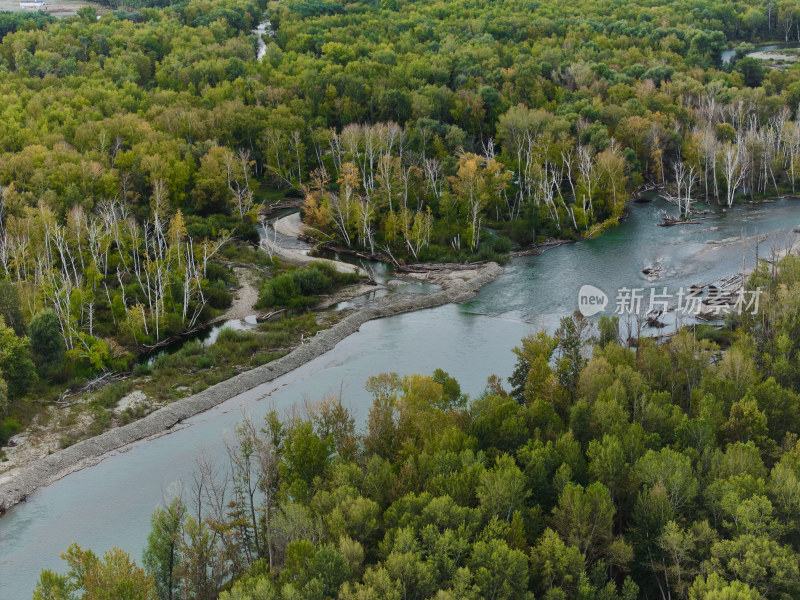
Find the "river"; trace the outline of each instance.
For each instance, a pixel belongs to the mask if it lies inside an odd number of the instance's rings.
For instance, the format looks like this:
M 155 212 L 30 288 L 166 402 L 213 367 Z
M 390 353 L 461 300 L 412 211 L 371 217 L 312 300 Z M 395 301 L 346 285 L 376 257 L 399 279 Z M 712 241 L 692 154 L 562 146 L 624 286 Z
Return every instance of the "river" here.
M 743 236 L 751 240 L 744 249 L 748 268 L 753 266 L 755 254 L 754 234 L 769 235 L 761 244 L 761 256 L 767 256 L 770 245 L 785 247 L 799 237 L 791 231 L 800 221 L 797 201 L 781 200 L 770 204 L 741 207 L 711 215 L 698 225 L 658 228 L 663 201 L 629 205 L 630 218 L 598 239 L 551 249 L 543 255 L 514 259 L 503 274 L 470 301 L 369 322 L 331 351 L 282 377 L 233 398 L 207 412 L 191 418 L 166 435 L 141 442 L 111 454 L 95 466 L 76 472 L 35 493 L 0 519 L 0 597 L 16 600 L 30 597 L 41 568 L 65 569 L 58 555 L 73 541 L 100 553 L 118 544 L 139 562 L 149 529 L 150 513 L 183 482 L 190 482 L 195 458 L 202 449 L 209 457 L 224 460 L 223 437 L 230 434 L 244 412 L 257 418 L 271 408 L 284 410 L 306 398 L 316 400 L 329 391 L 342 391 L 344 400 L 362 423 L 372 402 L 362 386 L 369 375 L 389 371 L 427 374 L 440 367 L 458 379 L 463 390 L 473 395 L 482 392 L 488 375 L 510 376 L 514 364 L 512 349 L 524 335 L 541 328 L 553 329 L 561 317 L 575 311 L 578 291 L 583 284 L 594 284 L 613 298 L 620 287 L 668 287 L 670 292 L 742 270 L 742 244 L 735 241 Z M 659 279 L 651 284 L 640 271 L 644 267 L 656 264 L 663 268 Z
M 265 20 L 258 24 L 256 29 L 252 30 L 252 32 L 256 37 L 256 59 L 260 62 L 266 54 L 266 44 L 263 39 L 264 35 L 274 36 L 274 33 L 271 28 L 271 23 L 269 20 Z
M 770 52 L 782 49 L 798 48 L 798 42 L 776 42 L 776 43 L 756 45 L 753 50 L 745 56 L 752 57 L 755 55 L 756 58 L 764 59 L 766 57 L 761 53 Z M 721 53 L 721 60 L 723 64 L 728 64 L 735 58 L 737 50 L 733 49 L 726 50 Z

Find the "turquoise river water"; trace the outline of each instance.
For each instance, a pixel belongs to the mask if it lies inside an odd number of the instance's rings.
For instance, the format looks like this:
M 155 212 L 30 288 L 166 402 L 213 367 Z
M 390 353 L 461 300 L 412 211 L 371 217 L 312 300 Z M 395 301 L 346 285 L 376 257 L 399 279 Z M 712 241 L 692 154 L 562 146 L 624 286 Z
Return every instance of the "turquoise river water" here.
M 620 226 L 591 241 L 558 247 L 538 256 L 514 259 L 503 274 L 470 301 L 369 322 L 326 354 L 276 380 L 253 389 L 183 423 L 166 435 L 137 443 L 108 455 L 97 465 L 78 471 L 35 493 L 0 519 L 0 598 L 11 600 L 30 598 L 41 568 L 65 568 L 58 555 L 73 541 L 100 553 L 117 544 L 139 561 L 148 534 L 150 513 L 183 482 L 190 482 L 196 456 L 202 451 L 213 459 L 224 460 L 224 441 L 245 413 L 257 418 L 269 409 L 285 410 L 304 399 L 318 399 L 329 391 L 342 392 L 344 400 L 362 423 L 372 402 L 363 385 L 368 376 L 387 371 L 428 374 L 439 367 L 459 379 L 463 390 L 473 395 L 482 392 L 488 375 L 510 376 L 515 361 L 511 350 L 523 336 L 542 327 L 552 331 L 561 317 L 577 309 L 577 293 L 583 284 L 593 284 L 611 297 L 611 311 L 618 288 L 668 287 L 674 293 L 678 287 L 711 282 L 716 278 L 742 271 L 743 252 L 748 268 L 754 265 L 758 235 L 760 256 L 767 256 L 771 247 L 785 248 L 800 236 L 791 232 L 800 222 L 800 203 L 789 200 L 713 213 L 697 225 L 658 228 L 660 210 L 669 206 L 662 201 L 629 205 L 629 216 Z M 641 270 L 657 264 L 662 269 L 656 282 L 647 281 Z

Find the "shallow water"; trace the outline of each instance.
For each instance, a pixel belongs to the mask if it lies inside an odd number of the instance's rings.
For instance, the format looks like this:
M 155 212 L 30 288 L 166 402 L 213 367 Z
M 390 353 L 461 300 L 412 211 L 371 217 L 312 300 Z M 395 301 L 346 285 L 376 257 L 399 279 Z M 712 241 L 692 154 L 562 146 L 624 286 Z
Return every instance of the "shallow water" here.
M 0 597 L 14 599 L 29 598 L 41 568 L 64 569 L 58 555 L 73 540 L 100 553 L 118 544 L 139 561 L 148 534 L 150 512 L 183 483 L 190 484 L 195 458 L 202 450 L 210 457 L 224 461 L 223 437 L 230 434 L 245 412 L 257 418 L 271 408 L 284 410 L 306 399 L 316 400 L 328 392 L 340 393 L 362 423 L 372 402 L 363 385 L 368 376 L 388 371 L 428 374 L 440 367 L 458 379 L 466 393 L 480 394 L 489 375 L 510 376 L 514 361 L 511 350 L 525 334 L 543 328 L 553 330 L 561 317 L 577 309 L 577 292 L 583 284 L 594 284 L 613 298 L 620 287 L 676 287 L 708 282 L 742 270 L 743 256 L 748 269 L 755 263 L 756 245 L 752 236 L 768 234 L 757 250 L 765 257 L 771 246 L 782 248 L 799 238 L 790 230 L 800 223 L 800 203 L 784 200 L 775 203 L 715 213 L 698 225 L 658 228 L 663 202 L 630 205 L 630 218 L 598 239 L 551 249 L 542 255 L 512 260 L 505 273 L 470 301 L 369 322 L 327 354 L 270 383 L 259 386 L 183 423 L 167 435 L 112 453 L 97 465 L 73 474 L 32 494 L 27 502 L 12 509 L 0 521 Z M 651 284 L 640 269 L 659 263 L 664 267 L 660 278 Z M 740 238 L 750 239 L 743 247 Z
M 798 47 L 798 42 L 787 42 L 783 43 L 779 43 L 756 45 L 753 51 L 746 56 L 751 56 L 763 52 L 769 52 L 781 49 L 789 49 Z M 736 54 L 736 49 L 732 49 L 721 52 L 721 60 L 723 64 L 729 64 Z
M 271 30 L 271 23 L 269 20 L 265 20 L 258 25 L 256 29 L 252 30 L 252 33 L 257 37 L 257 50 L 256 48 L 257 60 L 260 61 L 266 54 L 266 44 L 264 41 L 262 36 Z

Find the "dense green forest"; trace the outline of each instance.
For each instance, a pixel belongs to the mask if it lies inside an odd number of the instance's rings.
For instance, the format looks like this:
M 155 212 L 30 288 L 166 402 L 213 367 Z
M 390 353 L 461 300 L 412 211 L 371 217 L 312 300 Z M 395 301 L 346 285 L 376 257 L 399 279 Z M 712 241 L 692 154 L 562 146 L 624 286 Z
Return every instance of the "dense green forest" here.
M 234 275 L 225 262 L 255 259 L 256 226 L 265 203 L 298 197 L 311 234 L 334 246 L 409 262 L 484 260 L 552 238 L 583 239 L 600 234 L 623 217 L 627 200 L 647 188 L 673 197 L 687 215 L 697 201 L 725 205 L 795 192 L 800 174 L 800 66 L 772 70 L 746 55 L 759 41 L 800 40 L 800 1 L 547 0 L 355 1 L 134 0 L 107 3 L 112 10 L 99 16 L 91 6 L 60 22 L 41 14 L 0 16 L 0 414 L 19 413 L 42 396 L 40 385 L 62 385 L 106 370 L 129 370 L 136 352 L 216 317 L 230 302 Z M 227 480 L 216 479 L 207 464 L 180 498 L 156 513 L 142 568 L 119 549 L 100 557 L 74 546 L 67 551 L 68 575 L 44 572 L 35 598 L 391 599 L 598 599 L 783 600 L 800 596 L 799 300 L 800 258 L 788 257 L 779 266 L 763 264 L 750 283 L 766 288 L 760 315 L 729 323 L 730 330 L 683 332 L 668 342 L 624 346 L 614 321 L 602 319 L 596 332 L 578 318 L 565 318 L 557 332 L 524 338 L 510 386 L 493 377 L 479 397 L 467 398 L 452 377 L 378 375 L 367 383 L 376 400 L 362 432 L 338 398 L 329 398 L 297 418 L 243 424 L 231 446 Z M 260 305 L 306 310 L 318 294 L 352 280 L 318 265 L 295 272 L 269 262 Z M 297 318 L 265 334 L 288 346 L 291 332 L 317 328 L 313 318 Z M 174 358 L 174 371 L 211 362 L 197 342 Z M 231 334 L 222 341 L 266 362 L 266 352 Z M 252 32 L 266 17 L 272 24 L 259 42 Z M 11 419 L 0 422 L 0 438 L 9 437 Z
M 682 332 L 663 345 L 645 339 L 634 349 L 622 346 L 616 318 L 602 318 L 596 331 L 579 317 L 565 317 L 555 334 L 540 333 L 523 338 L 509 387 L 492 375 L 483 393 L 471 399 L 462 394 L 458 382 L 440 370 L 429 376 L 377 375 L 366 383 L 375 400 L 364 428 L 358 427 L 340 397 L 331 396 L 282 422 L 273 411 L 262 421 L 245 420 L 227 443 L 229 465 L 202 462 L 180 496 L 155 512 L 141 568 L 119 549 L 100 557 L 73 545 L 64 555 L 71 569 L 65 576 L 44 570 L 34 598 L 219 598 L 227 600 L 518 599 L 597 599 L 786 600 L 800 596 L 800 369 L 799 365 L 800 257 L 790 255 L 777 266 L 763 263 L 750 282 L 764 287 L 763 312 L 743 317 L 722 334 L 710 328 Z

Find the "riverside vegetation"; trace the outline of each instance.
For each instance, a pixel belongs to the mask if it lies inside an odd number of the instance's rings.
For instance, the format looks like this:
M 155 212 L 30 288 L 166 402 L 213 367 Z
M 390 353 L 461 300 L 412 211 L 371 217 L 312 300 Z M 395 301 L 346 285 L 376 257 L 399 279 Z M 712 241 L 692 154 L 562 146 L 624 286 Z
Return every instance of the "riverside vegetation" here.
M 687 214 L 698 199 L 727 205 L 795 190 L 798 173 L 800 69 L 769 70 L 748 57 L 723 66 L 721 52 L 733 44 L 744 57 L 753 41 L 798 36 L 800 12 L 791 0 L 730 3 L 681 1 L 655 7 L 643 2 L 572 2 L 503 2 L 278 2 L 230 0 L 115 3 L 100 17 L 87 6 L 77 16 L 55 21 L 39 13 L 0 17 L 0 267 L 10 308 L 2 316 L 14 332 L 1 359 L 6 433 L 28 422 L 43 394 L 30 386 L 34 377 L 56 389 L 110 370 L 128 369 L 138 351 L 212 320 L 228 304 L 231 275 L 219 259 L 237 254 L 230 240 L 253 241 L 260 208 L 267 201 L 290 194 L 304 199 L 303 216 L 317 237 L 335 246 L 389 257 L 397 262 L 486 260 L 549 238 L 588 238 L 617 223 L 631 194 L 645 186 L 669 189 Z M 33 366 L 24 331 L 47 311 L 40 324 L 58 330 L 64 344 L 66 373 L 46 363 Z M 253 30 L 266 14 L 271 23 L 263 60 L 256 61 Z M 38 361 L 60 357 L 60 349 L 33 348 Z
M 698 201 L 727 205 L 796 191 L 800 153 L 800 66 L 773 71 L 746 55 L 757 40 L 800 39 L 800 5 L 793 0 L 647 2 L 523 0 L 496 2 L 189 0 L 108 3 L 113 10 L 99 17 L 89 6 L 59 22 L 42 15 L 0 15 L 0 353 L 0 440 L 25 425 L 63 390 L 107 371 L 131 370 L 140 352 L 220 316 L 231 301 L 231 262 L 255 263 L 277 277 L 262 285 L 260 304 L 292 308 L 290 318 L 252 333 L 227 333 L 213 354 L 194 343 L 140 371 L 146 385 L 174 399 L 178 371 L 195 370 L 189 390 L 285 351 L 291 340 L 320 326 L 304 311 L 319 291 L 344 282 L 322 268 L 287 274 L 249 248 L 263 204 L 285 195 L 302 199 L 304 220 L 322 242 L 400 261 L 481 261 L 552 238 L 578 239 L 595 236 L 617 223 L 629 198 L 644 187 L 666 190 L 687 214 Z M 369 447 L 371 432 L 352 436 L 352 454 L 331 443 L 324 422 L 270 424 L 277 492 L 269 497 L 296 512 L 290 528 L 306 537 L 265 542 L 259 519 L 195 512 L 175 507 L 181 538 L 172 536 L 175 584 L 184 596 L 211 597 L 232 577 L 253 570 L 230 594 L 383 597 L 566 595 L 739 597 L 793 597 L 794 552 L 792 436 L 795 362 L 792 278 L 774 289 L 773 323 L 741 323 L 735 342 L 715 366 L 713 342 L 683 334 L 662 348 L 644 344 L 633 353 L 605 340 L 585 368 L 567 321 L 558 336 L 535 339 L 532 367 L 546 382 L 528 394 L 518 381 L 508 394 L 496 381 L 491 393 L 465 406 L 437 400 L 437 386 L 455 388 L 449 378 L 385 381 L 376 392 L 384 424 L 401 446 Z M 165 594 L 163 575 L 133 569 L 119 552 L 103 560 L 74 549 L 72 584 L 52 575 L 39 594 L 101 594 L 125 568 L 132 579 L 115 594 Z M 349 530 L 350 508 L 340 510 L 344 524 L 329 525 L 330 508 L 354 498 L 377 515 L 374 526 Z M 129 389 L 120 382 L 98 394 L 94 432 L 108 426 L 110 408 Z M 454 520 L 422 521 L 423 507 L 448 494 Z M 521 482 L 512 507 L 489 507 L 501 494 L 491 478 Z M 543 492 L 530 482 L 540 448 L 553 455 Z M 252 31 L 266 16 L 271 22 L 264 59 L 257 62 Z M 584 391 L 578 383 L 608 362 L 603 394 Z M 425 433 L 404 424 L 412 414 L 442 425 Z M 592 469 L 594 453 L 624 458 L 620 465 Z M 454 456 L 469 466 L 424 470 Z M 547 555 L 547 544 L 564 550 L 540 564 L 526 557 Z M 790 261 L 766 278 L 776 281 L 797 267 Z M 450 473 L 465 473 L 465 484 L 446 483 Z M 268 575 L 253 558 L 273 557 Z M 729 65 L 720 59 L 729 46 L 738 51 Z M 638 519 L 665 517 L 651 526 Z M 390 509 L 405 497 L 409 508 Z
M 800 256 L 789 256 L 776 265 L 762 262 L 749 283 L 765 287 L 761 314 L 732 319 L 724 336 L 707 328 L 683 331 L 664 344 L 642 339 L 634 349 L 621 345 L 617 318 L 602 317 L 595 332 L 579 317 L 565 317 L 553 336 L 543 332 L 523 338 L 509 387 L 493 375 L 482 394 L 468 399 L 453 378 L 438 370 L 432 376 L 379 374 L 366 383 L 375 398 L 365 427 L 360 431 L 339 397 L 329 397 L 285 419 L 270 411 L 262 422 L 246 419 L 227 443 L 229 464 L 211 464 L 201 459 L 196 474 L 177 497 L 155 512 L 141 568 L 118 548 L 100 557 L 73 544 L 64 555 L 70 568 L 64 575 L 44 570 L 33 598 L 218 598 L 226 600 L 331 599 L 594 599 L 787 600 L 800 594 L 800 422 L 798 318 L 800 314 Z

